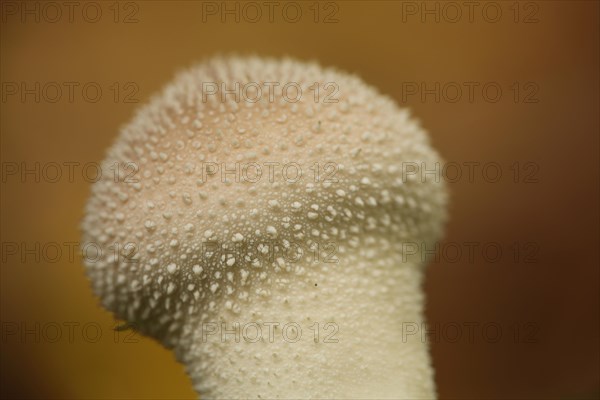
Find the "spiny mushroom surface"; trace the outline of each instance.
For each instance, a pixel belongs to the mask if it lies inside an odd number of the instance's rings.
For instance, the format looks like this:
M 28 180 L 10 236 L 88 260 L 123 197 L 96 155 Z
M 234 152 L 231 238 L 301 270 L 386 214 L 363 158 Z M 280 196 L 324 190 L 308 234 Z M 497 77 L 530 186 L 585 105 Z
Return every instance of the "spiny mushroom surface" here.
M 103 178 L 94 184 L 82 226 L 84 243 L 102 249 L 99 259 L 84 260 L 94 290 L 105 307 L 143 333 L 172 348 L 188 372 L 201 398 L 430 398 L 435 397 L 432 368 L 423 335 L 405 335 L 406 324 L 422 327 L 424 296 L 421 288 L 424 262 L 422 249 L 432 249 L 445 221 L 445 192 L 442 180 L 423 173 L 440 161 L 419 124 L 392 101 L 354 76 L 332 69 L 288 59 L 216 57 L 185 71 L 140 110 L 120 134 L 103 163 Z

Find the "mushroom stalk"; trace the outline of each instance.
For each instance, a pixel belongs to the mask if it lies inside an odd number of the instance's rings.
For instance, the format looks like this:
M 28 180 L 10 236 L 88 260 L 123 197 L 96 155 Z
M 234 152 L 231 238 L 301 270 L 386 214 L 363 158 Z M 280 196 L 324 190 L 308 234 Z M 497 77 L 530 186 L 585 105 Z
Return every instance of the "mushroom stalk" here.
M 289 59 L 215 58 L 182 73 L 127 124 L 105 158 L 105 169 L 123 166 L 121 175 L 105 174 L 94 184 L 83 223 L 84 243 L 95 243 L 102 251 L 97 259 L 85 261 L 93 288 L 107 309 L 172 350 L 187 369 L 200 398 L 435 398 L 433 371 L 421 330 L 423 321 L 424 295 L 421 288 L 425 260 L 422 253 L 439 238 L 445 218 L 446 195 L 442 179 L 433 173 L 440 162 L 423 129 L 401 108 L 356 77 L 334 70 Z
M 190 343 L 177 350 L 195 384 L 195 388 L 205 398 L 299 398 L 364 399 L 435 398 L 432 371 L 426 346 L 419 332 L 407 331 L 407 327 L 421 326 L 422 316 L 421 272 L 414 266 L 402 261 L 395 251 L 374 244 L 369 250 L 376 254 L 376 261 L 359 254 L 347 255 L 353 262 L 340 262 L 307 279 L 300 279 L 270 290 L 268 296 L 257 295 L 234 313 L 221 304 L 216 307 L 221 311 L 210 321 L 192 317 L 187 324 L 192 334 Z M 395 268 L 387 268 L 389 262 Z

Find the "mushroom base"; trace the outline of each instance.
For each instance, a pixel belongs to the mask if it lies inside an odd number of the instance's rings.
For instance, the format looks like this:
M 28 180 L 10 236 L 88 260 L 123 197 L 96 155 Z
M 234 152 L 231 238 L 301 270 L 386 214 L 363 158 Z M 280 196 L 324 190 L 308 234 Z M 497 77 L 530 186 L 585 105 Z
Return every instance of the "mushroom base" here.
M 211 316 L 188 321 L 188 328 L 192 330 L 191 342 L 175 349 L 184 363 L 201 398 L 409 398 L 436 398 L 427 344 L 415 327 L 423 327 L 422 269 L 415 264 L 398 262 L 400 257 L 391 257 L 399 266 L 395 268 L 382 268 L 362 262 L 349 265 L 342 262 L 318 268 L 318 273 L 291 277 L 286 285 L 266 284 L 253 291 L 256 295 L 235 311 L 227 309 L 224 301 Z

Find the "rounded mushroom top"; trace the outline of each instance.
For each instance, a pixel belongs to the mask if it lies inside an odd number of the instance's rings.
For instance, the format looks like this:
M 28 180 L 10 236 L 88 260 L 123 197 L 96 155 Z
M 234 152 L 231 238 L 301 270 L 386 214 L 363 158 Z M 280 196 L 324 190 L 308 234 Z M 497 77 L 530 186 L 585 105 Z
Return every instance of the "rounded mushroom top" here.
M 307 261 L 318 253 L 331 253 L 332 242 L 337 256 L 359 257 L 376 245 L 399 250 L 403 241 L 429 243 L 438 237 L 444 217 L 445 193 L 441 176 L 433 172 L 439 160 L 422 128 L 403 109 L 354 76 L 312 63 L 276 59 L 215 57 L 181 73 L 126 124 L 104 161 L 102 178 L 93 185 L 83 224 L 84 244 L 98 249 L 97 257 L 88 257 L 85 262 L 93 287 L 105 306 L 146 333 L 163 337 L 165 332 L 180 329 L 182 319 L 194 313 L 208 313 L 223 304 L 234 313 L 238 304 L 259 293 L 267 296 L 270 286 L 290 284 L 292 278 L 306 276 L 323 267 Z

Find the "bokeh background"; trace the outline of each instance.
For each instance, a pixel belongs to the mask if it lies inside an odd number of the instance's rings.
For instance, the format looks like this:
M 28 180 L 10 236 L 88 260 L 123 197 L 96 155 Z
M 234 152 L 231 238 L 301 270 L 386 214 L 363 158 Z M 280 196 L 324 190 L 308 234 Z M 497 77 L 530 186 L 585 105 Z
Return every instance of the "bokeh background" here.
M 79 241 L 79 224 L 90 185 L 81 175 L 84 163 L 99 162 L 123 123 L 179 70 L 216 52 L 237 52 L 311 59 L 355 73 L 414 112 L 430 132 L 434 145 L 447 161 L 480 163 L 471 182 L 464 177 L 451 185 L 451 217 L 443 245 L 476 242 L 481 245 L 472 259 L 463 255 L 456 262 L 442 255 L 427 271 L 427 318 L 438 331 L 431 346 L 440 398 L 480 399 L 513 398 L 598 398 L 599 392 L 599 2 L 591 1 L 491 2 L 481 2 L 470 18 L 465 2 L 455 2 L 463 13 L 459 18 L 448 3 L 384 1 L 297 2 L 304 14 L 296 24 L 284 19 L 281 1 L 271 23 L 266 14 L 256 23 L 245 20 L 255 15 L 241 11 L 239 23 L 234 16 L 206 15 L 206 2 L 147 1 L 79 3 L 71 18 L 65 5 L 57 22 L 56 11 L 42 2 L 7 2 L 2 2 L 1 45 L 1 155 L 3 170 L 1 193 L 1 393 L 3 397 L 63 399 L 194 398 L 190 382 L 170 352 L 151 340 L 124 332 L 114 333 L 115 320 L 100 308 L 89 287 L 79 257 L 68 259 L 68 243 Z M 32 167 L 75 162 L 72 183 L 65 174 L 55 183 L 9 174 L 13 165 Z M 50 85 L 38 103 L 31 94 L 22 99 L 20 83 L 28 88 L 53 82 L 78 82 L 71 102 L 66 90 L 54 104 Z M 49 246 L 38 262 L 31 253 L 22 260 L 20 251 L 59 243 L 64 253 L 58 258 Z M 103 88 L 99 102 L 86 101 L 80 88 L 90 81 Z M 486 259 L 480 250 L 485 243 L 494 243 L 504 251 L 497 261 Z M 486 162 L 501 166 L 502 178 L 493 183 L 482 171 Z M 439 101 L 432 95 L 411 94 L 415 84 L 433 88 L 440 82 Z M 451 82 L 465 90 L 456 102 Z M 477 83 L 471 100 L 464 82 Z M 502 94 L 496 102 L 492 88 L 500 86 Z M 423 7 L 439 11 L 439 15 L 423 13 Z M 456 326 L 462 327 L 462 336 L 455 340 Z M 15 243 L 20 247 L 16 256 L 9 247 Z M 465 327 L 475 326 L 471 340 Z M 487 94 L 481 91 L 485 84 L 492 87 Z M 503 334 L 494 341 L 498 326 Z

